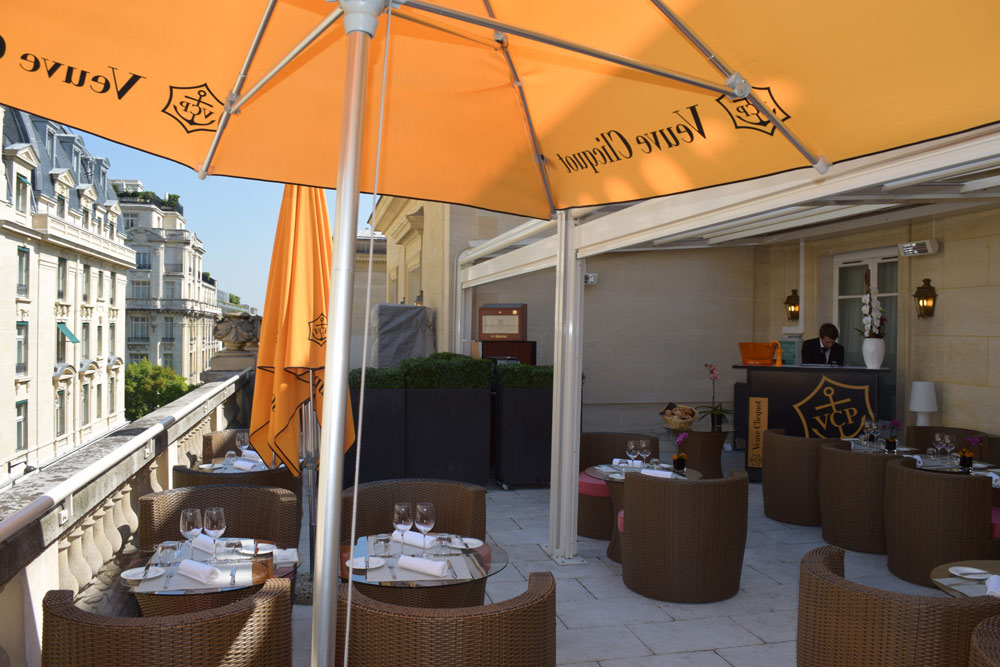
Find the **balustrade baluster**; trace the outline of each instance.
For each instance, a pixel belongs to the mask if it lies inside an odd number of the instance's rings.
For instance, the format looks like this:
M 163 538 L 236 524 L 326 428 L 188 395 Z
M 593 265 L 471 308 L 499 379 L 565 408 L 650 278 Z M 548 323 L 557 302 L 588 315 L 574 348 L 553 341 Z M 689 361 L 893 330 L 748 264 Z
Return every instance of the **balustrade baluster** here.
M 113 558 L 114 552 L 113 546 L 105 532 L 105 523 L 104 519 L 106 511 L 103 505 L 99 505 L 92 513 L 92 517 L 94 521 L 93 529 L 93 538 L 95 546 L 100 554 L 101 558 L 101 566 L 108 562 Z
M 88 584 L 93 574 L 83 552 L 83 539 L 85 531 L 82 527 L 78 527 L 69 534 L 68 568 L 77 582 L 76 591 L 78 591 Z
M 79 591 L 79 584 L 70 567 L 69 561 L 70 540 L 65 538 L 58 541 L 58 557 L 59 579 L 59 585 L 61 589 L 73 591 L 74 595 Z
M 118 527 L 120 525 L 116 520 L 115 514 L 116 504 L 114 500 L 110 497 L 105 500 L 103 507 L 104 511 L 104 535 L 109 542 L 112 548 L 112 557 L 120 551 L 123 545 L 122 537 Z
M 81 542 L 82 550 L 84 558 L 90 570 L 90 578 L 95 577 L 103 564 L 103 560 L 101 554 L 94 541 L 94 529 L 95 521 L 93 516 L 88 516 L 81 524 L 84 533 Z

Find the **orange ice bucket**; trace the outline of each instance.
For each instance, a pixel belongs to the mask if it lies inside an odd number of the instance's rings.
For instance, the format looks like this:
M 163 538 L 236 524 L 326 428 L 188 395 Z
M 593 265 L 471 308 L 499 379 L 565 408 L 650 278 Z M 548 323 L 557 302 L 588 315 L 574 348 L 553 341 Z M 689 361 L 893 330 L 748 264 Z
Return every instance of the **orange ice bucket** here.
M 749 342 L 740 342 L 739 345 L 742 357 L 742 363 L 745 365 L 764 366 L 775 365 L 774 361 L 775 353 L 779 346 L 776 340 L 767 343 Z

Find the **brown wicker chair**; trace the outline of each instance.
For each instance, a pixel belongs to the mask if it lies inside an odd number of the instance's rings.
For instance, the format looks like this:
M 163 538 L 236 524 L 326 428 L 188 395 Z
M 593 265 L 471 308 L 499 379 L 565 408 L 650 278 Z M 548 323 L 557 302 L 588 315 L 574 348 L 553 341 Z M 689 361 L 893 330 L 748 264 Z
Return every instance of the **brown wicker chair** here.
M 694 481 L 669 479 L 633 473 L 626 474 L 624 494 L 624 531 L 621 545 L 623 581 L 630 589 L 645 596 L 660 600 L 689 603 L 723 600 L 736 594 L 739 588 L 746 540 L 748 491 L 748 477 L 745 471 L 732 471 L 727 479 Z
M 179 519 L 182 508 L 194 508 L 223 507 L 226 512 L 227 535 L 273 541 L 279 548 L 292 548 L 298 546 L 300 516 L 295 495 L 286 489 L 235 485 L 212 485 L 174 489 L 143 495 L 139 500 L 138 548 L 144 555 L 151 555 L 156 545 L 163 541 L 180 539 Z
M 830 544 L 854 551 L 873 553 L 886 553 L 885 524 L 885 465 L 892 457 L 884 454 L 860 451 L 851 451 L 849 443 L 838 442 L 826 442 L 819 449 L 819 497 L 823 539 Z
M 302 516 L 302 478 L 293 475 L 288 469 L 284 467 L 260 471 L 246 471 L 219 473 L 214 473 L 176 464 L 173 468 L 173 487 L 178 488 L 223 484 L 257 486 L 283 488 L 288 490 L 295 494 L 297 501 L 297 510 L 300 517 Z
M 800 570 L 797 644 L 797 664 L 801 667 L 891 667 L 927 665 L 935 667 L 966 666 L 968 658 L 970 637 L 979 622 L 1000 612 L 1000 600 L 991 597 L 945 598 L 901 594 L 872 588 L 845 579 L 843 575 L 843 549 L 825 545 L 811 551 L 802 558 Z
M 352 599 L 351 634 L 348 665 L 362 667 L 373 665 L 435 665 L 439 667 L 506 667 L 510 665 L 548 667 L 556 664 L 556 622 L 555 581 L 551 573 L 530 573 L 527 591 L 516 597 L 490 605 L 452 609 L 422 609 L 392 605 L 371 599 L 355 587 Z M 347 594 L 347 584 L 341 584 L 338 593 L 337 665 L 343 664 Z
M 678 451 L 688 455 L 687 466 L 701 473 L 703 479 L 722 479 L 721 457 L 723 445 L 727 436 L 726 432 L 687 431 L 688 438 L 678 447 Z
M 989 435 L 983 443 L 982 448 L 982 460 L 993 465 L 1000 465 L 1000 436 Z
M 1000 667 L 1000 616 L 993 616 L 980 622 L 972 634 L 969 651 L 969 667 Z
M 974 430 L 959 428 L 936 426 L 918 426 L 912 425 L 905 428 L 904 446 L 916 448 L 921 453 L 933 446 L 933 437 L 937 433 L 955 436 L 956 450 L 965 447 L 972 449 L 976 460 L 989 460 L 983 457 L 988 452 L 987 442 L 990 434 Z M 981 442 L 980 446 L 973 446 L 966 443 L 966 437 L 979 437 Z
M 646 440 L 651 446 L 651 458 L 659 458 L 659 439 L 653 436 L 630 433 L 591 432 L 581 434 L 579 470 L 583 471 L 592 466 L 611 463 L 614 458 L 626 458 L 626 443 L 630 440 Z M 613 507 L 610 497 L 596 496 L 578 493 L 578 535 L 599 539 L 610 540 L 615 524 Z
M 134 667 L 250 666 L 291 666 L 291 609 L 289 580 L 271 579 L 254 595 L 228 605 L 190 614 L 149 618 L 103 617 L 74 606 L 72 592 L 67 590 L 48 591 L 42 601 L 43 614 L 42 665 L 46 667 L 105 667 L 109 665 L 128 665 Z
M 989 477 L 919 470 L 912 458 L 895 458 L 886 464 L 885 504 L 885 526 L 889 570 L 898 577 L 916 584 L 931 586 L 930 571 L 938 565 L 961 560 L 986 560 L 1000 557 L 1000 540 L 991 539 L 991 481 Z
M 765 432 L 763 443 L 762 489 L 765 516 L 772 519 L 792 524 L 817 526 L 821 524 L 819 500 L 819 447 L 826 442 L 840 442 L 834 439 L 807 438 L 786 435 L 784 429 L 772 429 Z
M 222 458 L 228 450 L 240 453 L 236 443 L 237 438 L 237 434 L 249 434 L 249 429 L 234 429 L 205 433 L 202 440 L 202 460 L 209 463 L 215 459 Z

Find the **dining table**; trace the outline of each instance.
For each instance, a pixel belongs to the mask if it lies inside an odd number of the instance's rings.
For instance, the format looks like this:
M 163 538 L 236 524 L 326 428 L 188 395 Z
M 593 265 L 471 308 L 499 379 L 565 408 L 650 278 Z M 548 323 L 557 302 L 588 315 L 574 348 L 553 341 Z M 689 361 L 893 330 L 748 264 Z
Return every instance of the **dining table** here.
M 943 591 L 954 597 L 975 597 L 987 595 L 986 581 L 990 575 L 1000 575 L 1000 560 L 968 560 L 946 563 L 935 567 L 931 572 L 931 578 L 935 585 Z
M 585 473 L 589 476 L 606 482 L 612 502 L 614 518 L 610 541 L 606 553 L 608 558 L 615 562 L 621 563 L 621 548 L 617 517 L 623 506 L 625 474 L 641 473 L 641 469 L 637 467 L 605 464 L 585 468 Z M 672 472 L 680 478 L 691 481 L 703 479 L 702 473 L 692 468 L 687 468 L 682 472 L 675 472 L 672 464 L 659 464 L 655 466 L 647 466 L 653 469 Z

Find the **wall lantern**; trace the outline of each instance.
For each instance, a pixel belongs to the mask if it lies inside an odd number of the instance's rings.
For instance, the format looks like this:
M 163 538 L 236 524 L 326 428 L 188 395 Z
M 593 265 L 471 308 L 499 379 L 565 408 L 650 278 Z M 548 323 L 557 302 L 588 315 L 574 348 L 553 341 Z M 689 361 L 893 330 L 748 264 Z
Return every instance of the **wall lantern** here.
M 923 279 L 923 284 L 917 287 L 913 297 L 915 302 L 918 318 L 933 317 L 936 299 L 936 290 L 931 284 L 931 279 Z
M 799 311 L 800 299 L 796 289 L 792 289 L 791 293 L 784 301 L 785 310 L 788 321 L 795 322 L 799 320 Z

